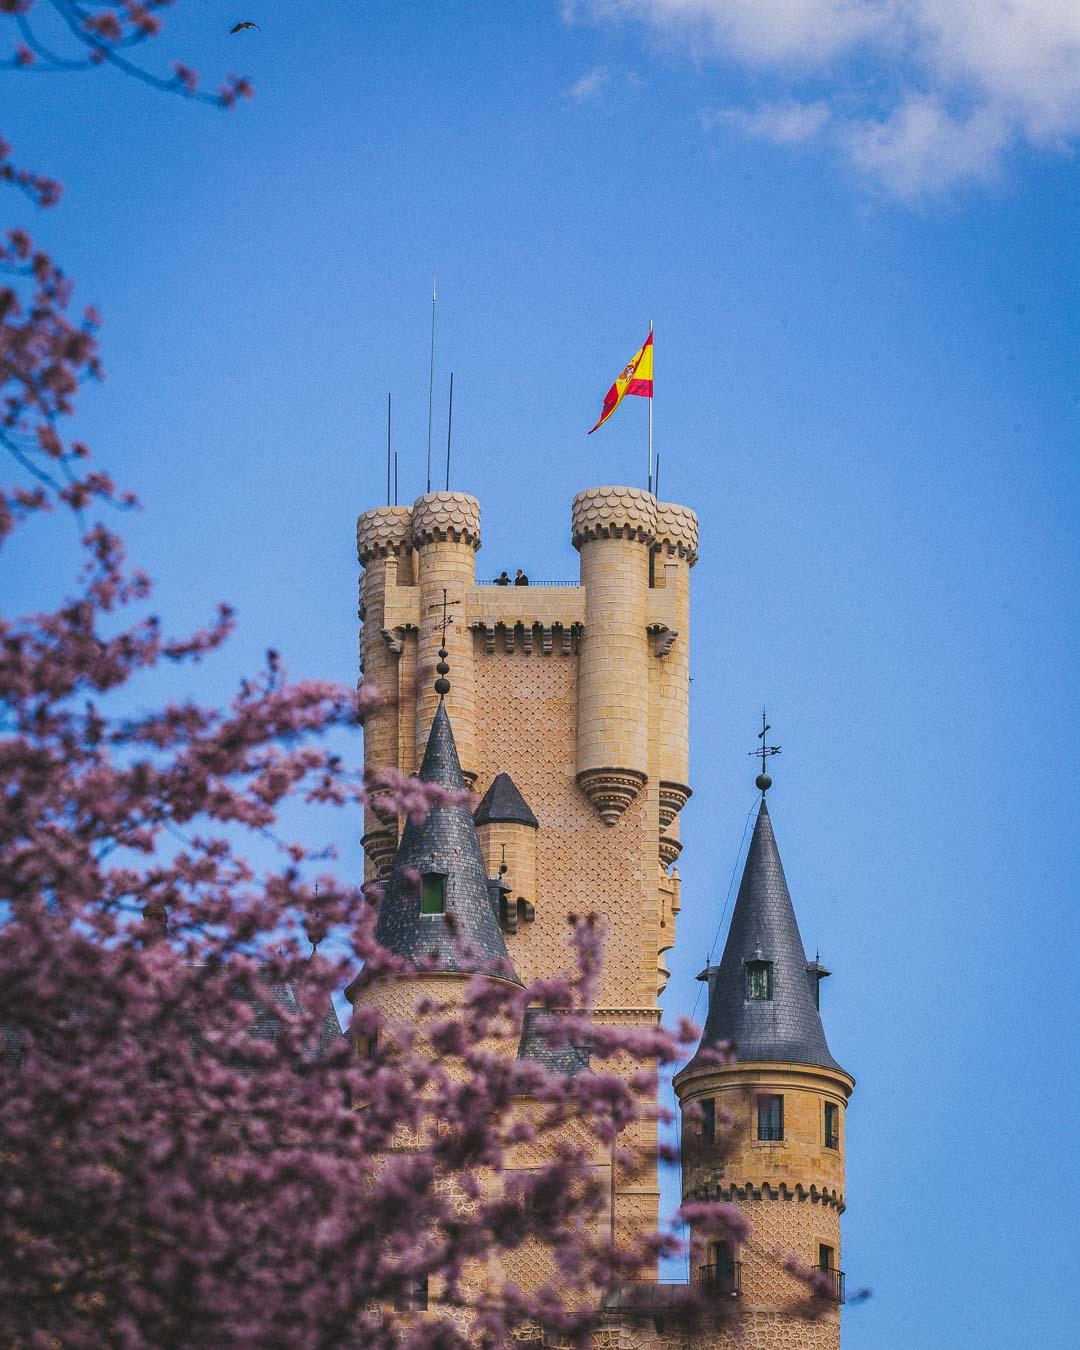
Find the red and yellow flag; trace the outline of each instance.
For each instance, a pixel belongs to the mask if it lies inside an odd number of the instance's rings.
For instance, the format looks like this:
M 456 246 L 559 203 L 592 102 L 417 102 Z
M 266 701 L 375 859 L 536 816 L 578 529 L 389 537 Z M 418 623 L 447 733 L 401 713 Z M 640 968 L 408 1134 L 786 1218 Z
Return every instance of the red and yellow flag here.
M 626 395 L 635 395 L 649 398 L 653 397 L 653 335 L 651 330 L 645 342 L 617 378 L 605 397 L 600 418 L 588 434 L 592 434 L 597 429 L 611 416 Z

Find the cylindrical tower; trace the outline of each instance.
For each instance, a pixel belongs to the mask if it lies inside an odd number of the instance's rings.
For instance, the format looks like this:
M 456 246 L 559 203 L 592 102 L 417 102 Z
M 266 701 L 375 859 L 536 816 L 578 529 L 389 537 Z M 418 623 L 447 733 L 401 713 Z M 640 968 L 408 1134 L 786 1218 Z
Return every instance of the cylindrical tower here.
M 476 777 L 474 748 L 475 726 L 473 639 L 465 620 L 466 594 L 475 581 L 475 554 L 480 545 L 480 505 L 474 497 L 460 492 L 432 492 L 417 498 L 412 511 L 412 541 L 417 553 L 420 621 L 417 660 L 421 677 L 417 683 L 417 714 L 415 731 L 418 763 L 422 756 L 439 699 L 430 680 L 422 676 L 428 667 L 434 668 L 443 639 L 443 598 L 447 599 L 445 643 L 454 677 L 446 704 L 453 721 L 462 768 L 468 782 Z
M 741 1209 L 751 1228 L 743 1242 L 702 1242 L 697 1245 L 694 1278 L 707 1291 L 740 1295 L 738 1326 L 729 1344 L 754 1350 L 782 1343 L 781 1324 L 792 1322 L 796 1304 L 812 1295 L 818 1317 L 798 1323 L 798 1345 L 809 1350 L 839 1350 L 840 1310 L 844 1297 L 840 1221 L 845 1205 L 844 1165 L 846 1105 L 855 1083 L 829 1052 L 818 1009 L 818 985 L 827 972 L 817 961 L 807 961 L 763 795 L 721 964 L 702 973 L 710 985 L 709 1011 L 698 1054 L 674 1079 L 682 1113 L 683 1199 L 725 1200 Z M 727 1062 L 715 1063 L 703 1051 L 726 1051 Z
M 691 794 L 689 783 L 689 671 L 690 569 L 697 560 L 698 526 L 696 514 L 685 506 L 662 502 L 657 503 L 656 537 L 652 547 L 653 589 L 664 593 L 675 639 L 670 640 L 663 629 L 655 635 L 661 650 L 666 649 L 657 670 L 658 701 L 656 763 L 662 860 L 673 861 L 679 850 L 675 818 Z
M 399 767 L 399 669 L 400 645 L 384 634 L 388 577 L 391 586 L 411 580 L 411 513 L 408 507 L 385 506 L 362 513 L 358 518 L 356 532 L 358 558 L 362 568 L 359 594 L 361 683 L 377 691 L 378 702 L 364 712 L 365 767 L 369 769 Z M 372 871 L 379 876 L 387 876 L 397 843 L 396 820 L 383 820 L 379 814 L 377 794 L 365 805 L 363 847 Z M 403 569 L 410 575 L 401 577 Z
M 649 586 L 649 552 L 656 533 L 656 501 L 649 493 L 630 487 L 598 487 L 577 494 L 572 507 L 572 538 L 581 555 L 580 576 L 585 595 L 585 631 L 579 655 L 576 748 L 576 780 L 607 825 L 613 826 L 647 781 L 649 740 L 649 650 L 646 617 Z
M 537 834 L 540 823 L 520 793 L 509 774 L 497 775 L 473 815 L 489 876 L 500 878 L 508 888 L 503 900 L 506 907 L 505 931 L 515 933 L 519 922 L 533 922 L 537 897 Z

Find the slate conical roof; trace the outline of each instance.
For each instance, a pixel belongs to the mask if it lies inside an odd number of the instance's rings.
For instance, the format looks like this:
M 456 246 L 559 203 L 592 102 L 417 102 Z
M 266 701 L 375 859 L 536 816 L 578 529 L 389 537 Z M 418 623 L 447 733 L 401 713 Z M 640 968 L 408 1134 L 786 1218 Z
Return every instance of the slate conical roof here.
M 538 828 L 538 821 L 509 774 L 502 772 L 496 776 L 474 813 L 474 819 L 477 826 L 492 823 L 519 823 Z
M 787 1062 L 812 1065 L 843 1071 L 830 1054 L 815 997 L 816 973 L 810 973 L 764 795 L 753 833 L 723 955 L 711 989 L 708 1013 L 701 1043 L 703 1048 L 721 1041 L 733 1041 L 738 1062 Z M 771 963 L 770 999 L 748 999 L 746 962 L 760 959 Z
M 384 948 L 412 962 L 437 954 L 440 970 L 497 975 L 517 982 L 517 977 L 507 952 L 469 804 L 432 806 L 421 823 L 406 822 L 378 915 L 375 937 Z M 465 789 L 453 732 L 444 702 L 440 700 L 429 734 L 419 779 L 459 793 Z M 421 915 L 421 890 L 416 883 L 416 874 L 438 873 L 445 876 L 445 913 Z

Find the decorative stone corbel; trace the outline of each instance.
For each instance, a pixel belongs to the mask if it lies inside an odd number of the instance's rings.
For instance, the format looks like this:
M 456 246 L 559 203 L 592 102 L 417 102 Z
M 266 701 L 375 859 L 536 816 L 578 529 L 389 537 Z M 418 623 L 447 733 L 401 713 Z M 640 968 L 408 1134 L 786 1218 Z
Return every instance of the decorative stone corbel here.
M 402 652 L 406 636 L 410 631 L 414 631 L 413 625 L 407 624 L 381 630 L 381 635 L 386 643 L 389 650 L 392 654 L 400 656 Z
M 679 635 L 677 630 L 672 629 L 665 624 L 655 623 L 648 626 L 648 631 L 653 641 L 653 655 L 658 658 L 666 657 L 670 652 L 675 641 Z

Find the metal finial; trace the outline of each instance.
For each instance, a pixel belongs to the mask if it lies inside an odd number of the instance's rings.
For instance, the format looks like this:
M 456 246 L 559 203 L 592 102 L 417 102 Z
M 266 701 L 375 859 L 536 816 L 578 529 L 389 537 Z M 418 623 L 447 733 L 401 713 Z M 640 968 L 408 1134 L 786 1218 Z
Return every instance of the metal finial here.
M 438 654 L 440 659 L 436 667 L 436 671 L 439 677 L 435 682 L 434 689 L 443 698 L 450 690 L 450 683 L 447 678 L 450 668 L 447 662 L 448 652 L 446 645 L 446 636 L 448 627 L 453 621 L 453 616 L 448 614 L 448 605 L 461 603 L 458 601 L 448 602 L 447 595 L 447 589 L 443 587 L 443 596 L 441 604 L 442 616 L 440 624 L 441 644 Z M 438 608 L 438 604 L 428 607 L 433 609 Z
M 311 946 L 311 951 L 309 959 L 315 955 L 319 944 L 312 939 Z M 314 897 L 317 902 L 319 891 L 319 885 L 317 881 L 314 886 Z M 318 919 L 323 916 L 317 909 L 314 916 Z
M 749 752 L 750 756 L 761 758 L 761 771 L 755 781 L 756 785 L 763 794 L 772 786 L 772 779 L 766 770 L 767 758 L 782 752 L 782 748 L 777 745 L 769 745 L 766 740 L 766 734 L 771 728 L 767 721 L 765 709 L 763 707 L 762 718 L 762 730 L 758 733 L 759 747 Z

